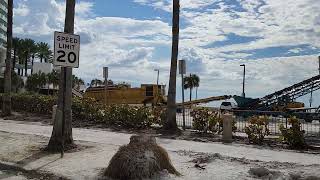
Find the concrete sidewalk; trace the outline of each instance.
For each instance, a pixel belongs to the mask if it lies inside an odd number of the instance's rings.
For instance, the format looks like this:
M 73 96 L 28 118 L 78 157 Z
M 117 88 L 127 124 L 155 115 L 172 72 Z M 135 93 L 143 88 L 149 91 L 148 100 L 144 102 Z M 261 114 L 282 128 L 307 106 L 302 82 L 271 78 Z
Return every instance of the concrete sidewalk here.
M 80 151 L 71 153 L 66 153 L 64 158 L 60 160 L 60 154 L 46 154 L 39 151 L 39 147 L 44 147 L 48 141 L 52 131 L 52 127 L 39 124 L 40 123 L 33 123 L 5 120 L 0 120 L 0 138 L 2 145 L 0 148 L 0 160 L 4 163 L 10 163 L 24 168 L 28 170 L 37 170 L 52 173 L 56 175 L 73 179 L 94 179 L 106 168 L 110 159 L 120 146 L 128 143 L 131 134 L 120 133 L 101 130 L 83 129 L 73 128 L 73 136 L 79 145 L 88 147 Z M 248 179 L 248 171 L 251 167 L 267 165 L 280 164 L 295 171 L 294 167 L 301 169 L 305 168 L 304 172 L 315 173 L 320 170 L 320 155 L 306 154 L 290 151 L 277 151 L 234 144 L 226 145 L 219 143 L 206 143 L 181 140 L 162 139 L 158 137 L 157 142 L 168 151 L 173 163 L 181 173 L 185 175 L 184 177 L 166 177 L 166 179 L 218 179 L 216 178 L 231 179 L 241 177 Z M 207 172 L 202 172 L 194 168 L 192 163 L 189 162 L 196 154 L 207 153 L 211 154 L 218 153 L 226 158 L 218 164 L 212 163 L 207 165 Z M 226 160 L 233 158 L 248 160 L 248 164 Z M 287 168 L 283 172 L 290 172 Z

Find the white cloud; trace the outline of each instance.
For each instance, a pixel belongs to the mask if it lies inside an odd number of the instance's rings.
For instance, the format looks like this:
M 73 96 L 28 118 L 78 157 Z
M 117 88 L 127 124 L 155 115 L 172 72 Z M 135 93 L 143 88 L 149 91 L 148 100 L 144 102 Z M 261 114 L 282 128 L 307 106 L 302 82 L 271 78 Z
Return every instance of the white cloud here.
M 180 51 L 179 57 L 188 60 L 188 72 L 199 74 L 201 79 L 199 92 L 208 95 L 241 94 L 242 68 L 238 66 L 244 62 L 247 66 L 247 96 L 261 96 L 302 80 L 316 74 L 317 61 L 315 56 L 301 56 L 266 58 L 254 60 L 250 59 L 252 53 L 244 53 L 239 51 L 255 50 L 269 47 L 306 45 L 315 50 L 319 48 L 320 27 L 319 14 L 320 4 L 315 0 L 236 0 L 240 5 L 232 5 L 222 0 L 181 0 L 181 18 L 184 23 L 180 32 Z M 75 21 L 75 32 L 81 35 L 82 42 L 80 56 L 80 68 L 75 70 L 76 74 L 88 80 L 102 76 L 102 66 L 110 66 L 110 75 L 112 79 L 120 81 L 131 81 L 137 84 L 155 82 L 156 73 L 152 70 L 156 67 L 161 69 L 160 82 L 167 83 L 169 74 L 171 42 L 171 26 L 157 15 L 151 20 L 141 20 L 132 18 L 114 17 L 105 17 L 97 16 L 93 9 L 95 5 L 92 1 L 82 1 L 76 5 L 77 15 Z M 65 5 L 54 0 L 32 0 L 26 1 L 20 0 L 15 10 L 14 29 L 14 34 L 23 37 L 32 37 L 52 43 L 52 36 L 54 30 L 63 30 Z M 218 41 L 225 41 L 229 32 L 240 36 L 253 37 L 259 37 L 250 42 L 228 45 L 221 47 L 203 48 Z M 137 3 L 163 10 L 171 13 L 172 0 L 133 0 Z M 300 52 L 300 48 L 292 48 L 290 52 Z M 163 46 L 169 52 L 163 52 Z

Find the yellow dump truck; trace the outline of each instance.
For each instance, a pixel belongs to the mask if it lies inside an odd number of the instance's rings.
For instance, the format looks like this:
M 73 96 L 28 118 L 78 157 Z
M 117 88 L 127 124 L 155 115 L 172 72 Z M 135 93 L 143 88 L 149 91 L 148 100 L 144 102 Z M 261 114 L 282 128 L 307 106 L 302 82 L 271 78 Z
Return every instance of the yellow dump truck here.
M 142 84 L 141 87 L 134 88 L 128 87 L 120 87 L 109 85 L 106 89 L 104 86 L 94 87 L 90 87 L 84 92 L 84 97 L 90 97 L 95 99 L 100 102 L 110 105 L 111 104 L 118 104 L 141 105 L 147 105 L 166 104 L 167 100 L 165 94 L 165 85 L 147 84 Z

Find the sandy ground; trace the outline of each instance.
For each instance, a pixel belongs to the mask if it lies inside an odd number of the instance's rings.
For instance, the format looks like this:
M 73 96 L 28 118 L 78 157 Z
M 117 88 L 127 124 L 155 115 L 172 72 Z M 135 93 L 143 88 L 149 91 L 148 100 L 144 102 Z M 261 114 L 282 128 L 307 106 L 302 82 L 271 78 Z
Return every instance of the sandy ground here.
M 178 177 L 170 175 L 163 171 L 161 175 L 153 178 L 156 179 L 198 180 L 215 179 L 300 179 L 305 179 L 309 178 L 320 179 L 320 154 L 309 154 L 292 151 L 279 151 L 259 148 L 237 144 L 207 143 L 178 140 L 164 139 L 158 138 L 157 142 L 167 150 L 175 167 L 184 176 Z M 60 176 L 71 179 L 97 179 L 101 173 L 107 166 L 110 159 L 120 146 L 129 142 L 129 138 L 131 134 L 112 132 L 101 130 L 81 129 L 73 128 L 73 135 L 76 143 L 83 147 L 81 151 L 66 153 L 63 159 L 60 158 L 60 154 L 49 154 L 41 152 L 41 148 L 45 147 L 51 134 L 52 128 L 53 127 L 36 123 L 32 123 L 4 120 L 0 120 L 0 162 L 17 166 L 27 170 L 35 170 L 41 173 L 51 173 L 58 177 Z M 249 169 L 259 167 L 266 167 L 269 171 L 266 176 L 259 178 L 249 173 Z M 12 179 L 27 178 L 22 175 L 5 172 L 0 168 L 0 179 Z M 203 169 L 195 167 L 196 161 Z

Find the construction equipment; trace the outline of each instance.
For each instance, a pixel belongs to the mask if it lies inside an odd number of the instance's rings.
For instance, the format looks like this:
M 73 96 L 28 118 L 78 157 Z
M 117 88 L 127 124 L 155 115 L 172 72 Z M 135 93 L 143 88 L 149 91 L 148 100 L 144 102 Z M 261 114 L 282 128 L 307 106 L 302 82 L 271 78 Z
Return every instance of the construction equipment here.
M 302 103 L 295 102 L 296 99 L 312 92 L 320 89 L 320 75 L 318 75 L 313 77 L 293 85 L 288 87 L 281 90 L 265 96 L 262 98 L 255 99 L 249 98 L 245 98 L 238 96 L 234 96 L 234 98 L 238 104 L 238 107 L 242 109 L 257 110 L 263 110 L 267 111 L 274 110 L 283 110 L 287 108 L 295 108 L 304 107 L 304 104 Z
M 200 99 L 189 101 L 184 103 L 185 106 L 198 105 L 196 104 L 208 103 L 214 101 L 226 100 L 232 98 L 232 96 L 230 95 L 224 95 L 222 96 L 215 96 L 207 98 Z M 178 108 L 179 107 L 182 106 L 182 103 L 177 103 Z
M 104 89 L 104 86 L 96 87 L 89 87 L 84 94 L 84 97 L 88 97 L 96 99 L 96 100 L 105 104 L 118 104 L 141 105 L 149 105 L 166 104 L 165 85 L 146 84 L 142 84 L 140 88 L 132 88 L 129 86 L 124 86 L 120 87 L 115 85 L 109 85 L 107 90 Z

